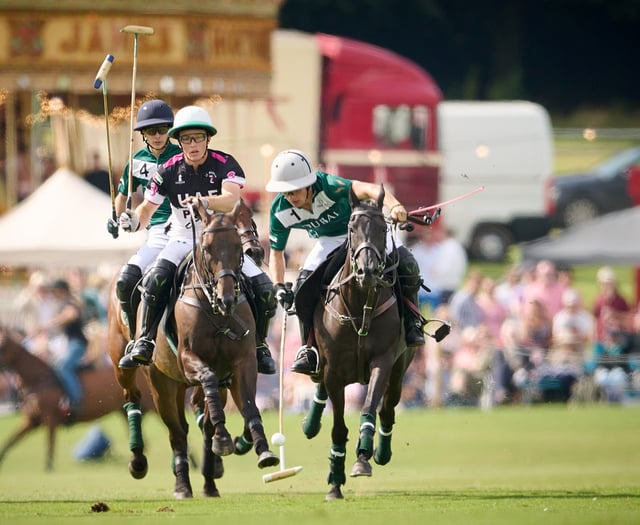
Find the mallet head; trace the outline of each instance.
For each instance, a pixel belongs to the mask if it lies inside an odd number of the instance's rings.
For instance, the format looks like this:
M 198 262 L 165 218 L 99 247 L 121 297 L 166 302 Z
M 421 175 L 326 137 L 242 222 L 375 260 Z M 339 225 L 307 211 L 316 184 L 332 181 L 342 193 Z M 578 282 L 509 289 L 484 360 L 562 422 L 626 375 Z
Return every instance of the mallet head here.
M 120 32 L 144 35 L 153 35 L 155 31 L 153 27 L 134 25 L 128 25 L 121 29 L 120 28 Z

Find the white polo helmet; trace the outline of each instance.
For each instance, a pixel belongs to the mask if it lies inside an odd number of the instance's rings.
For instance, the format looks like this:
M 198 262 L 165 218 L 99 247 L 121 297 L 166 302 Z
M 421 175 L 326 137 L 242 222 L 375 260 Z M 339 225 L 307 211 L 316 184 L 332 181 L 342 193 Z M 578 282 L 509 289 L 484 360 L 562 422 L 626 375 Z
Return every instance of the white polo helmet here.
M 280 152 L 273 160 L 271 168 L 271 177 L 266 186 L 266 191 L 271 192 L 289 192 L 308 187 L 315 183 L 316 179 L 316 172 L 312 168 L 311 164 L 303 152 L 291 149 Z
M 210 137 L 216 135 L 217 131 L 213 124 L 209 113 L 203 108 L 191 105 L 180 109 L 175 115 L 173 126 L 169 131 L 169 137 L 176 139 L 179 132 L 184 129 L 201 129 L 206 130 Z

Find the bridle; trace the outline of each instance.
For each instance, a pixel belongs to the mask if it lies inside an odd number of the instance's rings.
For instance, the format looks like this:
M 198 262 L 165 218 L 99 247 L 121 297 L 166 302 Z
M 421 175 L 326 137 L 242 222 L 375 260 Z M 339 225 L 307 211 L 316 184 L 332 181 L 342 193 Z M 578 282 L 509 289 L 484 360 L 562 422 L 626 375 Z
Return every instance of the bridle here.
M 389 297 L 382 305 L 377 305 L 380 289 L 393 287 L 395 283 L 395 272 L 392 280 L 384 277 L 394 271 L 398 263 L 387 266 L 386 262 L 386 223 L 384 215 L 381 210 L 367 208 L 369 209 L 356 209 L 352 211 L 348 229 L 347 247 L 350 265 L 350 271 L 346 277 L 342 276 L 344 268 L 334 278 L 328 288 L 325 306 L 332 316 L 341 324 L 351 323 L 359 338 L 367 336 L 370 325 L 372 319 L 388 310 L 396 301 L 395 294 L 391 293 Z M 345 299 L 343 286 L 358 276 L 358 269 L 357 260 L 360 253 L 365 250 L 369 250 L 374 256 L 377 262 L 374 272 L 375 281 L 373 286 L 368 287 L 366 300 L 363 306 L 361 316 L 353 316 Z M 357 244 L 353 243 L 353 226 L 356 219 L 362 216 L 375 220 L 379 219 L 385 226 L 383 231 L 384 237 L 382 251 L 371 240 L 365 240 Z M 331 304 L 331 297 L 338 296 L 347 315 L 340 314 Z M 359 329 L 355 322 L 362 318 Z
M 241 250 L 236 269 L 228 268 L 223 268 L 214 274 L 211 270 L 207 260 L 207 255 L 210 255 L 210 251 L 204 248 L 206 245 L 204 241 L 205 236 L 210 234 L 214 235 L 229 231 L 238 231 L 236 224 L 227 224 L 229 225 L 211 226 L 202 229 L 200 236 L 200 244 L 196 244 L 195 227 L 192 228 L 193 241 L 194 269 L 194 277 L 196 282 L 191 284 L 192 289 L 201 289 L 211 307 L 214 315 L 222 314 L 220 307 L 218 290 L 218 282 L 226 278 L 233 279 L 234 292 L 236 303 L 241 295 L 239 272 L 243 262 L 243 255 Z M 225 217 L 225 213 L 216 213 L 211 216 L 211 220 L 215 220 L 216 217 Z M 192 217 L 194 217 L 195 210 L 189 205 Z

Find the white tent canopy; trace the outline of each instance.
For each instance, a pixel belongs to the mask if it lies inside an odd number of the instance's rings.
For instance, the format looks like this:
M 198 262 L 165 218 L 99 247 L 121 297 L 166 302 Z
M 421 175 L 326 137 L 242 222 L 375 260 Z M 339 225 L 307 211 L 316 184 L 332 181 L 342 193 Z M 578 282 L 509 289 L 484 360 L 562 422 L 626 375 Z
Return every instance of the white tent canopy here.
M 31 195 L 0 218 L 0 265 L 48 268 L 61 267 L 95 268 L 103 264 L 123 264 L 143 244 L 146 234 L 142 232 L 131 234 L 121 231 L 115 240 L 107 231 L 106 223 L 111 214 L 111 200 L 108 196 L 68 169 L 60 168 L 52 175 Z
M 556 237 L 547 237 L 521 245 L 523 258 L 536 260 L 543 259 L 549 259 L 555 262 L 573 265 L 588 264 L 604 264 L 640 266 L 640 206 L 608 214 L 564 230 Z

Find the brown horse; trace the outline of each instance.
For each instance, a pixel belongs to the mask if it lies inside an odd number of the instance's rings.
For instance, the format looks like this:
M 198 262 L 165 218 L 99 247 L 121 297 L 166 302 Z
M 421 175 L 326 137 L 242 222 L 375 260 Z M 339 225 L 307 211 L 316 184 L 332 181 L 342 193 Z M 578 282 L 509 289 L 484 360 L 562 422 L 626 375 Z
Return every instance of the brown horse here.
M 360 201 L 351 191 L 350 198 L 352 213 L 349 224 L 345 261 L 327 289 L 325 299 L 316 306 L 314 314 L 314 331 L 320 358 L 321 370 L 317 377 L 316 395 L 303 425 L 303 431 L 309 439 L 319 432 L 321 415 L 328 396 L 331 402 L 333 413 L 332 441 L 328 481 L 331 487 L 326 500 L 342 498 L 341 486 L 346 482 L 345 461 L 348 430 L 344 420 L 345 398 L 344 389 L 348 384 L 357 383 L 369 385 L 361 409 L 359 437 L 356 449 L 357 459 L 350 476 L 371 476 L 372 470 L 369 460 L 373 455 L 376 463 L 383 465 L 391 459 L 391 436 L 395 418 L 395 407 L 400 401 L 403 377 L 416 351 L 406 347 L 400 313 L 394 290 L 396 264 L 388 265 L 385 253 L 387 224 L 382 210 L 384 191 L 382 187 L 377 200 Z M 374 439 L 376 424 L 376 411 L 379 407 L 380 423 L 378 441 L 374 457 Z
M 203 218 L 201 237 L 194 247 L 192 263 L 187 270 L 174 310 L 175 325 L 168 328 L 176 333 L 177 355 L 172 349 L 168 337 L 158 337 L 153 364 L 149 368 L 158 413 L 169 430 L 169 437 L 175 460 L 176 482 L 174 492 L 176 498 L 192 497 L 187 450 L 187 426 L 184 414 L 184 394 L 189 385 L 200 385 L 204 404 L 204 437 L 202 470 L 205 496 L 220 496 L 213 478 L 221 477 L 219 457 L 235 453 L 244 454 L 253 446 L 258 456 L 258 468 L 278 465 L 280 459 L 269 450 L 260 413 L 255 401 L 257 385 L 257 364 L 255 356 L 255 322 L 248 302 L 240 287 L 240 272 L 243 256 L 241 242 L 236 224 L 240 210 L 240 202 L 231 213 L 208 214 L 200 200 L 192 212 Z M 227 395 L 223 386 L 227 386 L 244 419 L 243 435 L 233 440 L 227 429 L 224 409 Z
M 48 429 L 48 439 L 45 470 L 52 470 L 54 455 L 56 431 L 59 426 L 70 424 L 69 416 L 60 409 L 59 404 L 65 393 L 52 367 L 44 361 L 24 348 L 18 335 L 0 327 L 0 367 L 12 370 L 20 379 L 24 392 L 24 398 L 20 410 L 24 418 L 22 425 L 9 437 L 0 450 L 0 461 L 4 458 L 7 452 L 30 432 L 42 425 Z M 79 411 L 74 414 L 73 423 L 92 421 L 105 415 L 121 409 L 122 394 L 110 368 L 101 368 L 80 370 L 78 375 L 82 386 L 83 396 Z M 141 398 L 141 404 L 147 409 L 153 409 L 152 399 L 148 389 L 144 389 Z
M 129 465 L 129 470 L 132 476 L 136 479 L 144 478 L 148 470 L 148 463 L 144 451 L 144 442 L 142 437 L 141 420 L 142 408 L 140 404 L 140 390 L 137 378 L 137 369 L 122 369 L 118 367 L 118 362 L 124 354 L 127 343 L 130 339 L 129 329 L 123 321 L 121 307 L 115 291 L 116 277 L 112 282 L 108 312 L 108 348 L 116 378 L 123 391 L 124 399 L 124 407 L 129 423 L 129 447 L 132 453 Z M 237 217 L 237 222 L 242 241 L 242 245 L 246 254 L 252 257 L 260 265 L 264 257 L 264 250 L 260 243 L 255 223 L 252 218 L 252 211 L 241 199 Z M 195 411 L 200 413 L 204 410 L 203 403 L 203 396 L 194 393 L 192 405 Z M 216 474 L 221 475 L 221 464 L 217 465 Z M 145 376 L 150 372 L 145 366 Z

